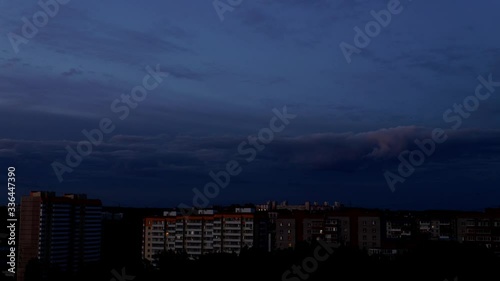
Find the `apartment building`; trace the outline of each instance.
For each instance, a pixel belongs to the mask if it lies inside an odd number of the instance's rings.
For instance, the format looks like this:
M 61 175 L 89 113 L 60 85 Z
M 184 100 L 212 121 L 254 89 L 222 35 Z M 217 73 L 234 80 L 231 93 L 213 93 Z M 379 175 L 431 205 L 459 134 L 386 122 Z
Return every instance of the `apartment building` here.
M 500 209 L 488 209 L 483 213 L 476 212 L 474 213 L 464 213 L 459 215 L 457 219 L 457 233 L 458 241 L 462 243 L 472 243 L 481 245 L 487 248 L 491 248 L 498 252 L 500 249 Z
M 279 210 L 298 211 L 325 211 L 342 208 L 344 206 L 339 202 L 334 202 L 334 205 L 331 205 L 327 202 L 320 203 L 316 202 L 310 203 L 312 202 L 307 201 L 302 205 L 290 205 L 287 200 L 280 203 L 278 203 L 275 201 L 269 201 L 265 204 L 256 205 L 256 211 L 275 211 Z
M 400 211 L 398 212 L 388 212 L 384 214 L 383 224 L 383 229 L 385 229 L 385 238 L 391 240 L 410 240 L 414 238 L 418 234 L 416 220 L 415 215 L 411 212 Z
M 274 249 L 274 246 L 276 242 L 276 224 L 277 212 L 265 211 L 256 212 L 255 220 L 254 243 L 254 247 L 263 250 L 270 252 Z
M 335 244 L 342 245 L 349 245 L 351 242 L 351 229 L 350 218 L 347 216 L 341 216 L 327 215 L 325 218 L 325 224 L 324 222 L 325 227 L 324 234 L 325 232 L 324 238 L 323 236 L 324 241 Z
M 233 212 L 228 212 L 218 213 L 213 210 L 198 210 L 193 214 L 186 216 L 176 211 L 165 212 L 163 217 L 154 217 L 144 218 L 143 223 L 143 258 L 155 262 L 155 255 L 165 251 L 171 251 L 179 253 L 185 253 L 191 257 L 197 257 L 201 255 L 212 253 L 235 253 L 239 254 L 243 248 L 251 248 L 254 244 L 255 215 L 253 209 L 249 208 L 235 208 Z
M 321 239 L 323 240 L 325 236 L 325 220 L 323 215 L 318 215 L 314 216 L 310 216 L 303 219 L 302 220 L 302 227 L 303 231 L 302 236 L 302 240 L 305 241 L 310 242 L 315 241 Z
M 217 214 L 214 216 L 213 229 L 213 244 L 214 252 L 235 253 L 239 253 L 242 248 L 252 248 L 254 241 L 254 217 L 253 210 L 248 208 L 240 209 L 238 208 L 234 214 Z
M 156 255 L 160 254 L 166 250 L 166 245 L 168 241 L 165 236 L 170 235 L 166 229 L 167 220 L 164 218 L 144 218 L 143 223 L 143 235 L 142 252 L 143 258 L 149 260 L 153 262 Z M 174 229 L 175 227 L 175 218 L 173 221 Z
M 296 244 L 297 240 L 297 226 L 296 219 L 292 215 L 280 216 L 279 214 L 276 220 L 276 243 L 275 248 L 280 249 L 294 248 Z
M 279 212 L 276 221 L 276 241 L 275 248 L 280 249 L 293 248 L 298 241 L 313 242 L 319 240 L 325 241 L 332 244 L 341 245 L 358 246 L 365 249 L 381 247 L 381 241 L 382 237 L 381 232 L 382 227 L 380 215 L 376 212 L 367 212 L 363 210 L 354 209 L 350 210 L 319 210 L 305 211 L 299 210 L 287 212 Z
M 144 218 L 143 225 L 143 243 L 142 250 L 144 258 L 153 262 L 155 261 L 155 256 L 165 251 L 171 251 L 179 253 L 185 253 L 191 256 L 197 256 L 213 252 L 213 234 L 214 214 L 214 210 L 198 210 L 195 214 L 188 216 L 184 216 L 175 211 L 165 212 L 163 217 L 156 217 Z
M 19 241 L 19 262 L 17 280 L 24 280 L 26 266 L 32 260 L 38 259 L 45 267 L 56 267 L 65 272 L 78 272 L 87 264 L 99 261 L 101 245 L 102 211 L 101 200 L 89 199 L 83 194 L 67 194 L 58 197 L 54 192 L 31 192 L 29 196 L 22 197 L 21 203 Z
M 361 249 L 381 248 L 381 221 L 380 216 L 368 215 L 370 216 L 358 216 L 358 247 Z
M 152 260 L 155 254 L 165 250 L 172 250 L 176 252 L 184 252 L 193 257 L 209 253 L 238 253 L 244 247 L 253 247 L 269 251 L 280 249 L 295 248 L 298 242 L 312 242 L 320 240 L 333 244 L 351 246 L 366 250 L 371 254 L 395 255 L 406 251 L 425 241 L 459 241 L 465 243 L 473 243 L 500 250 L 500 209 L 493 209 L 483 213 L 467 213 L 452 211 L 395 211 L 354 208 L 320 209 L 294 207 L 290 209 L 281 209 L 271 201 L 261 206 L 257 212 L 250 208 L 238 208 L 231 211 L 224 209 L 218 212 L 207 210 L 200 211 L 195 215 L 181 216 L 173 212 L 159 218 L 145 218 L 143 257 Z M 281 203 L 282 208 L 287 204 Z M 269 210 L 276 206 L 274 211 Z

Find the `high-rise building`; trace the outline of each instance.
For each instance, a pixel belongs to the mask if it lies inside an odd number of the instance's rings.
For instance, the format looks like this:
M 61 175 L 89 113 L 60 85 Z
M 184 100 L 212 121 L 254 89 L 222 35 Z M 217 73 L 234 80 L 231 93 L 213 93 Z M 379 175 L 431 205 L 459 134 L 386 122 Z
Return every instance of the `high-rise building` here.
M 376 216 L 367 216 L 359 216 L 358 221 L 358 247 L 362 249 L 381 248 L 381 228 L 380 217 Z
M 325 233 L 323 238 L 326 242 L 339 245 L 349 245 L 351 237 L 350 224 L 350 218 L 347 216 L 336 216 L 330 215 L 325 218 L 325 228 L 324 233 Z
M 457 219 L 457 240 L 461 243 L 471 243 L 493 249 L 495 252 L 500 253 L 500 207 L 495 209 L 486 209 L 485 212 L 469 212 L 460 214 Z
M 339 203 L 333 208 L 326 203 L 320 205 L 316 203 L 293 206 L 289 206 L 286 201 L 277 206 L 274 202 L 256 206 L 256 212 L 251 208 L 229 208 L 213 210 L 199 210 L 189 215 L 182 215 L 175 212 L 167 212 L 163 218 L 145 218 L 144 225 L 143 257 L 154 262 L 154 255 L 166 250 L 185 253 L 192 257 L 209 253 L 228 252 L 239 252 L 245 247 L 268 251 L 293 248 L 298 245 L 322 241 L 332 245 L 355 247 L 365 250 L 371 255 L 382 255 L 391 258 L 415 248 L 426 241 L 452 241 L 483 246 L 492 249 L 500 255 L 500 209 L 488 209 L 484 212 L 465 212 L 438 210 L 422 211 L 397 211 L 344 207 Z
M 254 248 L 270 252 L 274 249 L 274 246 L 276 242 L 276 219 L 279 213 L 272 211 L 260 211 L 255 214 Z
M 213 210 L 197 210 L 194 214 L 184 215 L 175 211 L 165 212 L 163 217 L 152 217 L 144 218 L 143 223 L 143 258 L 155 263 L 155 255 L 159 254 L 164 251 L 172 251 L 178 253 L 184 253 L 192 257 L 196 257 L 204 254 L 213 253 L 239 253 L 244 247 L 249 248 L 253 247 L 254 241 L 254 225 L 255 217 L 254 210 L 250 208 L 237 208 L 232 212 L 224 212 L 218 213 Z
M 280 249 L 295 248 L 297 240 L 297 235 L 296 218 L 291 215 L 278 215 L 276 222 L 276 248 Z
M 236 213 L 232 214 L 224 213 L 226 214 L 217 214 L 214 216 L 213 229 L 213 246 L 215 252 L 233 253 L 239 253 L 242 248 L 252 248 L 254 241 L 254 217 L 253 210 L 249 208 L 237 208 Z
M 84 265 L 100 260 L 101 234 L 102 205 L 100 200 L 89 199 L 83 194 L 67 194 L 58 197 L 54 192 L 31 192 L 29 196 L 23 197 L 21 201 L 19 243 L 19 263 L 17 281 L 24 281 L 26 267 L 31 260 L 38 260 L 46 270 L 49 266 L 64 272 L 76 272 L 82 269 Z
M 456 219 L 457 213 L 448 211 L 426 211 L 419 214 L 418 223 L 419 231 L 421 236 L 426 236 L 427 239 L 431 240 L 452 241 L 456 241 Z

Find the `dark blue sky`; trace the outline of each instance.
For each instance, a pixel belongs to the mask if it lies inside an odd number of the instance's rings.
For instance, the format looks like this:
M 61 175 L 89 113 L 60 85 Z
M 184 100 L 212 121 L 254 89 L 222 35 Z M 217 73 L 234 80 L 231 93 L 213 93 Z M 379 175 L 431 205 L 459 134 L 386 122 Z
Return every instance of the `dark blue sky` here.
M 16 166 L 19 194 L 35 189 L 85 193 L 101 199 L 107 204 L 166 207 L 193 201 L 193 188 L 201 189 L 210 181 L 209 172 L 222 170 L 228 161 L 242 159 L 237 150 L 239 144 L 269 125 L 273 108 L 287 107 L 289 112 L 298 116 L 251 162 L 243 165 L 243 171 L 211 202 L 217 204 L 288 200 L 292 202 L 313 201 L 337 201 L 358 206 L 400 208 L 454 208 L 473 209 L 500 205 L 500 86 L 455 130 L 443 118 L 443 113 L 475 92 L 480 75 L 500 82 L 500 43 L 498 14 L 500 2 L 493 0 L 400 1 L 402 9 L 359 54 L 353 54 L 351 64 L 347 62 L 339 46 L 342 41 L 354 45 L 355 26 L 363 28 L 372 18 L 369 11 L 386 9 L 388 1 L 318 0 L 244 0 L 221 21 L 211 1 L 69 1 L 31 38 L 18 46 L 19 52 L 14 51 L 8 33 L 22 34 L 23 16 L 30 20 L 42 9 L 35 0 L 0 1 L 0 167 Z M 389 189 L 384 176 L 385 170 L 398 171 L 398 154 L 407 149 L 415 149 L 414 140 L 428 138 L 434 128 L 447 129 L 448 139 L 403 183 L 398 184 L 394 193 Z M 59 182 L 51 165 L 55 161 L 64 162 L 67 144 L 74 147 L 84 138 L 81 131 L 96 129 L 102 118 L 110 118 L 117 127 L 72 173 L 65 173 L 63 182 Z M 170 74 L 123 121 L 109 108 L 113 101 L 142 83 L 148 64 Z

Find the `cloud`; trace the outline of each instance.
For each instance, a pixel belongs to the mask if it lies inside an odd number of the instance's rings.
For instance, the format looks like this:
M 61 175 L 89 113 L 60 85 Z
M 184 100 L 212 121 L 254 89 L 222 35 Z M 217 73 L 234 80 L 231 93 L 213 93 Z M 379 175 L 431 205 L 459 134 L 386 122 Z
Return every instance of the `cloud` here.
M 76 147 L 78 142 L 62 140 L 43 141 L 12 139 L 0 139 L 0 165 L 19 167 L 19 193 L 25 193 L 32 189 L 46 189 L 62 192 L 85 192 L 107 200 L 124 200 L 132 204 L 138 200 L 164 206 L 173 205 L 192 199 L 192 188 L 201 188 L 211 180 L 209 172 L 223 170 L 228 160 L 237 160 L 245 171 L 240 175 L 231 179 L 231 186 L 216 199 L 234 203 L 235 197 L 262 200 L 268 198 L 299 199 L 312 197 L 311 189 L 317 189 L 319 196 L 335 196 L 335 201 L 350 197 L 353 193 L 364 193 L 368 198 L 351 198 L 368 204 L 371 199 L 381 200 L 385 204 L 394 204 L 384 191 L 390 192 L 383 177 L 383 171 L 397 169 L 397 155 L 403 151 L 417 149 L 413 140 L 429 137 L 431 129 L 413 126 L 407 126 L 357 133 L 324 133 L 278 138 L 266 146 L 250 164 L 245 159 L 249 155 L 238 155 L 237 147 L 247 136 L 221 136 L 199 137 L 184 135 L 166 135 L 150 136 L 118 135 L 95 148 L 72 173 L 65 174 L 63 183 L 58 182 L 51 165 L 55 160 L 64 163 L 67 152 L 65 146 Z M 500 130 L 459 130 L 447 132 L 450 139 L 437 147 L 435 152 L 417 172 L 401 191 L 402 200 L 397 204 L 408 207 L 416 197 L 434 196 L 441 198 L 443 192 L 454 192 L 458 185 L 465 184 L 456 192 L 482 194 L 496 194 L 493 187 L 498 184 L 497 170 L 500 165 Z M 122 192 L 120 198 L 104 195 L 118 190 Z M 425 185 L 425 192 L 416 190 L 417 185 Z M 488 197 L 475 205 L 482 205 Z M 140 199 L 134 194 L 141 194 Z
M 414 140 L 423 140 L 431 137 L 431 129 L 413 126 L 407 126 L 360 133 L 328 134 L 318 134 L 285 139 L 273 143 L 275 158 L 285 162 L 289 162 L 299 165 L 304 165 L 315 169 L 344 170 L 356 170 L 376 167 L 380 165 L 390 165 L 396 161 L 399 154 L 404 151 L 418 149 Z M 447 142 L 437 145 L 436 155 L 429 157 L 430 161 L 443 161 L 448 159 L 478 157 L 484 157 L 489 158 L 488 153 L 499 157 L 498 150 L 500 146 L 497 142 L 500 138 L 500 130 L 477 130 L 465 129 L 457 131 L 445 131 L 450 138 Z
M 200 72 L 196 72 L 184 66 L 166 66 L 163 71 L 167 72 L 172 76 L 179 79 L 185 79 L 199 81 L 201 81 L 208 75 Z
M 258 154 L 257 161 L 275 168 L 292 167 L 296 169 L 312 170 L 355 171 L 378 168 L 382 165 L 390 166 L 397 161 L 397 157 L 402 151 L 417 149 L 414 140 L 429 138 L 432 130 L 426 128 L 409 126 L 392 128 L 360 133 L 328 133 L 279 138 L 267 146 L 265 150 Z M 246 157 L 237 154 L 237 147 L 246 137 L 229 136 L 225 137 L 159 136 L 152 137 L 117 135 L 98 147 L 94 147 L 94 151 L 84 162 L 99 164 L 99 172 L 103 172 L 112 167 L 119 167 L 118 163 L 125 161 L 130 165 L 117 172 L 121 174 L 139 174 L 143 170 L 190 170 L 194 173 L 217 168 L 234 158 L 241 160 Z M 437 153 L 429 158 L 431 162 L 445 162 L 455 158 L 464 161 L 468 159 L 484 159 L 500 161 L 500 130 L 459 130 L 457 131 L 446 131 L 450 139 L 436 148 Z M 64 160 L 66 153 L 65 146 L 76 147 L 77 141 L 34 141 L 3 139 L 0 142 L 0 157 L 7 158 L 14 156 L 21 162 L 35 159 L 49 166 L 53 160 Z M 83 169 L 89 173 L 93 170 L 88 167 Z
M 73 68 L 69 69 L 69 70 L 62 73 L 61 73 L 62 75 L 67 77 L 72 76 L 80 75 L 83 74 L 83 71 L 79 69 Z

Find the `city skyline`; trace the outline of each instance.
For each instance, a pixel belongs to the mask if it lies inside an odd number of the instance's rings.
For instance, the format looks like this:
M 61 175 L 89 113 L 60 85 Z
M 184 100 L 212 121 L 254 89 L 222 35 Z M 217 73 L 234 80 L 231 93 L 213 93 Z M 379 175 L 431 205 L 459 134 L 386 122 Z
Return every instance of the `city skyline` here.
M 286 202 L 274 202 L 253 206 L 224 206 L 199 210 L 188 214 L 170 209 L 111 207 L 103 206 L 98 198 L 90 198 L 85 194 L 62 194 L 45 191 L 34 191 L 22 197 L 19 214 L 20 228 L 17 280 L 38 280 L 43 277 L 49 280 L 85 280 L 93 276 L 97 280 L 108 280 L 111 276 L 133 280 L 164 280 L 164 276 L 181 274 L 209 276 L 216 274 L 225 276 L 227 265 L 250 269 L 254 265 L 266 269 L 267 274 L 287 280 L 308 279 L 309 274 L 315 281 L 342 272 L 352 277 L 358 274 L 348 269 L 344 271 L 343 262 L 354 262 L 357 268 L 370 267 L 369 274 L 399 280 L 404 272 L 428 276 L 430 271 L 441 276 L 453 275 L 468 281 L 493 273 L 497 263 L 500 247 L 500 208 L 491 208 L 476 212 L 446 210 L 412 211 L 396 211 L 346 207 L 338 202 L 332 205 L 306 202 L 302 205 L 291 205 Z M 388 269 L 396 265 L 406 267 L 400 272 Z M 444 259 L 451 263 L 445 265 L 438 261 Z M 484 267 L 481 272 L 471 265 Z M 438 269 L 430 270 L 435 264 Z M 429 270 L 417 270 L 423 267 Z
M 0 233 L 1 280 L 33 281 L 252 280 L 313 281 L 317 280 L 458 281 L 498 279 L 500 263 L 500 56 L 499 0 L 190 0 L 109 1 L 39 0 L 31 1 L 0 1 L 0 181 L 6 194 L 0 217 L 6 225 Z
M 497 252 L 500 246 L 500 208 L 492 208 L 476 212 L 445 210 L 429 210 L 425 211 L 403 210 L 395 211 L 346 207 L 339 204 L 335 206 L 323 205 L 289 205 L 270 202 L 257 206 L 230 206 L 198 210 L 187 214 L 182 210 L 164 210 L 162 214 L 151 215 L 143 218 L 142 254 L 143 258 L 155 264 L 164 252 L 183 254 L 197 258 L 215 253 L 234 253 L 239 255 L 246 247 L 268 252 L 299 247 L 300 243 L 312 243 L 320 241 L 335 248 L 342 246 L 350 246 L 365 250 L 370 254 L 397 255 L 414 248 L 423 241 L 440 241 L 478 244 Z
M 369 209 L 376 210 L 405 211 L 442 211 L 475 212 L 480 212 L 486 209 L 494 208 L 500 208 L 500 203 L 469 208 L 448 208 L 444 207 L 430 208 L 413 208 L 409 207 L 395 208 L 380 206 L 374 206 L 358 204 L 352 204 L 352 202 L 344 202 L 333 200 L 327 200 L 317 201 L 305 199 L 298 199 L 291 201 L 285 198 L 281 200 L 266 200 L 260 201 L 236 200 L 224 202 L 216 202 L 207 206 L 185 205 L 181 202 L 174 202 L 173 204 L 153 205 L 144 205 L 124 204 L 111 200 L 109 204 L 99 199 L 102 203 L 102 207 L 113 208 L 148 209 L 182 211 L 187 215 L 196 210 L 210 210 L 231 207 L 240 207 L 238 208 L 254 207 L 258 208 L 262 206 L 273 205 L 280 209 L 295 208 L 301 209 L 307 206 L 314 210 L 314 208 L 321 209 L 324 207 L 333 208 L 341 206 L 347 208 Z M 21 194 L 20 197 L 28 196 L 33 193 L 61 193 L 61 196 L 70 196 L 82 194 L 89 197 L 98 198 L 89 194 L 69 192 L 60 191 L 56 191 L 48 189 L 31 190 L 28 194 Z

